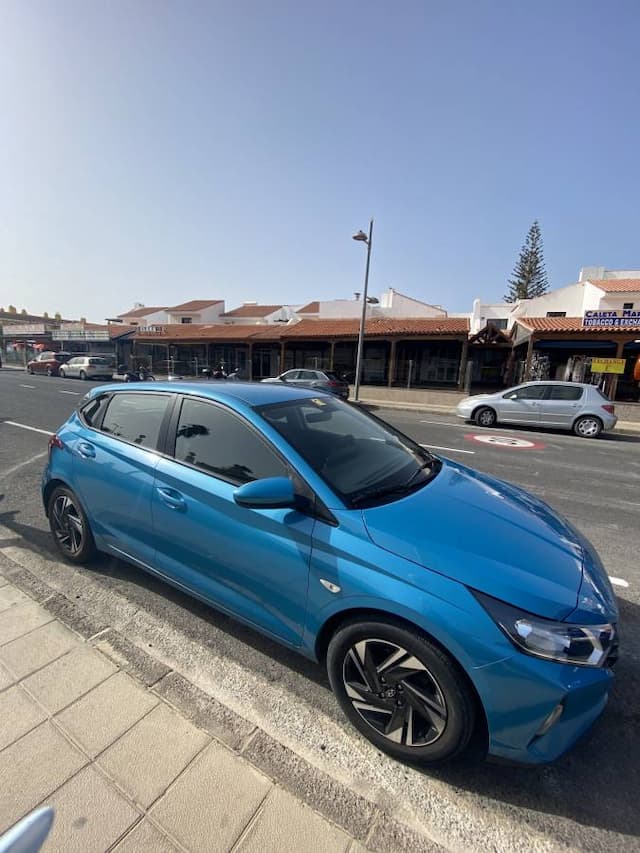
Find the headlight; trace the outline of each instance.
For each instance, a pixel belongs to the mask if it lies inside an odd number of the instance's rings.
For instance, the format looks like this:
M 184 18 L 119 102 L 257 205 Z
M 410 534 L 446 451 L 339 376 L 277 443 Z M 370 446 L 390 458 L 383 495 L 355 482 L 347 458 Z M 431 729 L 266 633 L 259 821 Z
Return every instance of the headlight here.
M 472 593 L 505 634 L 521 651 L 534 656 L 558 662 L 582 666 L 597 667 L 605 665 L 609 654 L 616 644 L 616 628 L 613 624 L 581 625 L 556 621 L 533 615 L 472 589 Z

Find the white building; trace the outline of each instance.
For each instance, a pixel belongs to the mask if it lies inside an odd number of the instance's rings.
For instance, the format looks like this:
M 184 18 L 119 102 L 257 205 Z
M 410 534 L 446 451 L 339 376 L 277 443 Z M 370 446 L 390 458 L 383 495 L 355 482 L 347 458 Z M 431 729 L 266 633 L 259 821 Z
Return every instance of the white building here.
M 222 314 L 220 321 L 228 325 L 245 325 L 249 324 L 266 325 L 274 323 L 287 323 L 295 317 L 295 307 L 288 305 L 263 305 L 253 301 L 244 302 L 240 307 L 238 307 Z
M 448 316 L 447 312 L 439 306 L 429 304 L 405 295 L 391 287 L 373 301 L 369 298 L 370 303 L 367 312 L 367 317 L 409 318 L 439 317 L 444 318 Z M 314 301 L 297 309 L 296 313 L 299 319 L 347 319 L 360 318 L 362 311 L 361 293 L 357 293 L 355 299 L 340 299 L 321 301 Z
M 138 303 L 129 311 L 119 315 L 117 319 L 126 324 L 143 327 L 168 324 L 211 324 L 220 322 L 220 316 L 224 313 L 225 305 L 224 300 L 194 300 L 170 307 L 164 306 L 147 307 Z

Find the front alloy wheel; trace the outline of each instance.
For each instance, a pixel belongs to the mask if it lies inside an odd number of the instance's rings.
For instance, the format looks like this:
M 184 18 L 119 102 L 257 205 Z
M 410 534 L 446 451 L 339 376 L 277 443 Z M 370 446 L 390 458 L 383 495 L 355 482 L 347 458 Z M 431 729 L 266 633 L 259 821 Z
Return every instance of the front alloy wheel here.
M 76 563 L 84 563 L 94 554 L 95 546 L 87 518 L 76 496 L 70 489 L 61 486 L 55 489 L 49 501 L 48 508 L 48 514 L 50 527 L 55 543 L 66 559 Z
M 421 633 L 389 622 L 375 621 L 363 623 L 349 623 L 338 631 L 329 644 L 327 666 L 332 687 L 345 713 L 360 732 L 382 750 L 399 759 L 421 764 L 430 764 L 452 757 L 467 745 L 474 727 L 475 704 L 465 678 L 453 660 Z

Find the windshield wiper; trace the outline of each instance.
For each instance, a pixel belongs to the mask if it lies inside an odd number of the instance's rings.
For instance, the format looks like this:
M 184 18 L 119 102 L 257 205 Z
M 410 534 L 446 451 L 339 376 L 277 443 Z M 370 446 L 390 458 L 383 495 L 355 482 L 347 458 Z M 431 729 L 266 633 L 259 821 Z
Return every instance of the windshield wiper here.
M 350 497 L 350 501 L 353 506 L 357 506 L 365 501 L 376 500 L 383 497 L 390 497 L 394 495 L 402 496 L 408 494 L 418 474 L 427 468 L 433 467 L 438 461 L 434 456 L 421 464 L 410 476 L 404 483 L 394 485 L 371 490 L 364 490 Z

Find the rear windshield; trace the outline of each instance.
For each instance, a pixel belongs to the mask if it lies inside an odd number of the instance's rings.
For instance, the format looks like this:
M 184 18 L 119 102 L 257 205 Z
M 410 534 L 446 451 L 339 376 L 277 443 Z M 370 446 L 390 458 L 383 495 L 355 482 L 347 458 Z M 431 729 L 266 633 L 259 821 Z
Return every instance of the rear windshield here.
M 94 365 L 101 365 L 105 366 L 113 363 L 111 358 L 106 357 L 93 357 L 89 359 L 89 364 Z
M 596 391 L 601 398 L 608 402 L 611 402 L 610 398 L 598 388 L 596 386 Z
M 340 381 L 338 377 L 334 372 L 330 371 L 323 371 L 326 377 L 331 380 L 334 381 Z
M 55 359 L 60 362 L 63 363 L 67 361 L 71 358 L 71 354 L 70 353 L 58 352 L 59 353 L 55 354 Z

